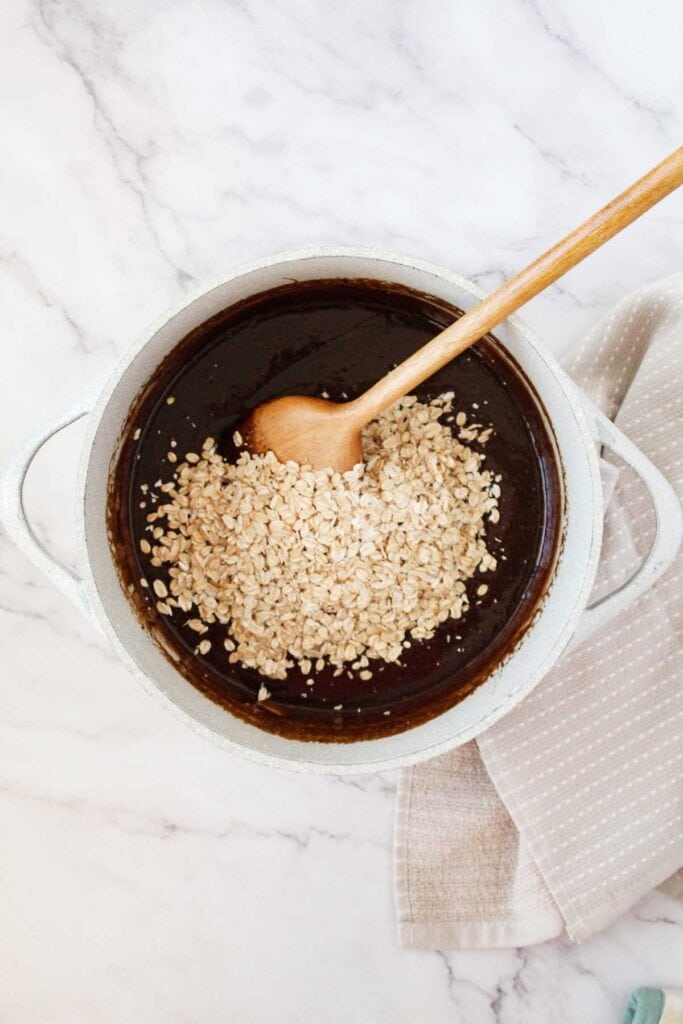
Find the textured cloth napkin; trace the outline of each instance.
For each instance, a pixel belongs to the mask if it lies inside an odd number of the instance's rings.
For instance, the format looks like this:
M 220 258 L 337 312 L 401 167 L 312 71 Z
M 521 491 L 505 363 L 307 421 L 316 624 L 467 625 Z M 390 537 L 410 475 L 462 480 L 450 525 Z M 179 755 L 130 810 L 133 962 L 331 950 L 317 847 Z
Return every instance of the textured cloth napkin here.
M 414 947 L 449 948 L 518 946 L 540 942 L 564 933 L 577 942 L 599 931 L 683 865 L 683 705 L 681 625 L 681 555 L 674 567 L 628 611 L 562 660 L 521 704 L 477 740 L 402 773 L 398 790 L 395 847 L 395 885 L 401 944 Z M 683 273 L 635 291 L 591 331 L 568 367 L 579 385 L 683 493 Z M 613 590 L 630 577 L 650 548 L 654 519 L 647 493 L 632 472 L 605 463 L 606 502 L 605 535 L 593 600 Z

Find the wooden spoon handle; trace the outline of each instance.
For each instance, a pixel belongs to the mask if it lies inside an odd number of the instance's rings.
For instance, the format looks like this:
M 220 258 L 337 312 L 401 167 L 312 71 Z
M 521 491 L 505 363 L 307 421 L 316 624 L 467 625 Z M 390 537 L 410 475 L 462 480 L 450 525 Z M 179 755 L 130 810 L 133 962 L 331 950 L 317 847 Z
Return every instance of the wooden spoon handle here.
M 405 395 L 535 296 L 683 183 L 683 147 L 681 147 L 523 270 L 486 297 L 475 307 L 452 324 L 384 377 L 357 399 L 349 403 L 344 409 L 359 427 L 368 422 L 399 398 Z

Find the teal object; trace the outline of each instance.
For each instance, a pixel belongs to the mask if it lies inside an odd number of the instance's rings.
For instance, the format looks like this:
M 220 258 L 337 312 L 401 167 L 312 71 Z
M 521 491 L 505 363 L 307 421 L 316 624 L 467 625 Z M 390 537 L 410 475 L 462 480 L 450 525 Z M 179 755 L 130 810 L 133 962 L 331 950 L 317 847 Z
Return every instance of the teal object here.
M 643 987 L 636 990 L 631 996 L 625 1010 L 622 1024 L 659 1024 L 664 1006 L 665 998 L 663 990 L 656 988 L 647 988 Z

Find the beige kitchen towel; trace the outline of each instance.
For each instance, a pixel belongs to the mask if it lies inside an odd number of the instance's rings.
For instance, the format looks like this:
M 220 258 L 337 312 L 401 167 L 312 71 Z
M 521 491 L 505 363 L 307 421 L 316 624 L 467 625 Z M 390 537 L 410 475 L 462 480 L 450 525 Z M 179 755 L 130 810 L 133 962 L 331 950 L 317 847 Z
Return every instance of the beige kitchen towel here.
M 477 740 L 401 774 L 397 802 L 395 848 L 395 884 L 401 943 L 410 947 L 463 948 L 529 945 L 564 933 L 576 942 L 598 932 L 683 865 L 683 663 L 681 554 L 675 566 L 627 612 L 565 658 L 519 706 Z M 580 386 L 654 462 L 683 496 L 683 273 L 637 290 L 592 330 L 568 366 Z M 598 598 L 627 580 L 646 554 L 652 538 L 653 514 L 645 491 L 630 470 L 606 469 L 613 492 L 606 510 L 603 550 L 593 599 Z

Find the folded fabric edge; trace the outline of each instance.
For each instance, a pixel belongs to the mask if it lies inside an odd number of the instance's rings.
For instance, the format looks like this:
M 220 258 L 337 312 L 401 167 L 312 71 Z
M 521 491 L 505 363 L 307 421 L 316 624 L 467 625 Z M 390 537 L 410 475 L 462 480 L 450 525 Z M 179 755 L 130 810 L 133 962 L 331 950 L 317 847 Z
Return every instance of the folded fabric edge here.
M 563 919 L 566 935 L 573 943 L 581 943 L 602 931 L 610 924 L 625 913 L 642 898 L 680 871 L 680 856 L 678 850 L 673 848 L 657 865 L 657 870 L 651 868 L 647 883 L 623 906 L 615 907 L 605 903 L 600 905 L 605 919 L 598 922 L 594 919 L 590 922 L 585 921 L 579 908 L 571 898 L 544 845 L 542 838 L 537 834 L 531 821 L 507 784 L 505 773 L 496 758 L 495 752 L 489 742 L 490 737 L 485 733 L 476 740 L 487 771 L 500 797 L 522 838 L 526 843 Z
M 556 873 L 543 845 L 515 795 L 506 784 L 505 772 L 498 762 L 494 751 L 485 732 L 476 741 L 486 769 L 501 799 L 521 836 L 526 843 L 537 866 L 563 918 L 566 933 L 571 941 L 576 943 L 590 936 L 591 932 L 565 890 L 562 879 Z
M 558 937 L 558 915 L 550 911 L 510 921 L 473 921 L 416 923 L 412 922 L 400 922 L 398 928 L 399 943 L 402 948 L 433 950 L 515 948 L 539 944 Z
M 394 892 L 398 923 L 398 941 L 401 948 L 424 949 L 461 949 L 512 948 L 537 944 L 562 936 L 564 924 L 561 914 L 554 904 L 530 916 L 526 913 L 523 918 L 509 918 L 505 920 L 478 920 L 413 922 L 409 885 L 408 826 L 412 792 L 413 768 L 402 770 L 399 776 L 396 797 L 394 829 Z
M 394 890 L 395 905 L 400 928 L 406 918 L 409 922 L 412 915 L 409 887 L 408 868 L 408 824 L 413 775 L 413 768 L 403 769 L 399 774 L 395 801 L 393 846 Z
M 680 869 L 663 882 L 658 885 L 658 891 L 672 898 L 683 902 L 683 868 Z

